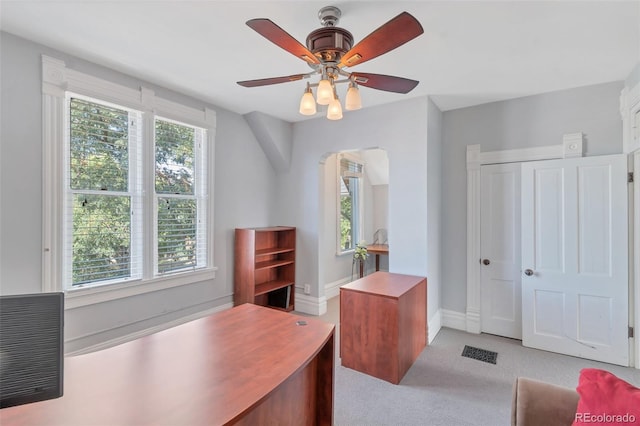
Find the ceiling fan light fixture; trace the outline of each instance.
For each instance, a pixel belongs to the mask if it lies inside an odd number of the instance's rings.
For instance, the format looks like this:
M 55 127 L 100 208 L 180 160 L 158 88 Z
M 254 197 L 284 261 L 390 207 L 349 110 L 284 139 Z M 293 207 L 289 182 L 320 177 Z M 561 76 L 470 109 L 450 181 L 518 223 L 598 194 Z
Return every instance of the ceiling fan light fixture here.
M 323 75 L 323 79 L 319 81 L 317 92 L 317 103 L 320 105 L 328 105 L 332 101 L 334 97 L 333 92 L 333 88 L 329 80 Z
M 314 115 L 317 111 L 316 106 L 316 102 L 313 96 L 313 94 L 310 86 L 307 83 L 307 87 L 301 99 L 300 103 L 299 112 L 304 115 Z
M 345 109 L 349 111 L 353 110 L 357 110 L 362 108 L 361 98 L 357 84 L 351 82 L 347 91 L 345 102 Z
M 337 96 L 334 91 L 334 95 L 328 106 L 327 113 L 327 119 L 332 120 L 339 120 L 343 118 L 342 108 L 339 100 Z

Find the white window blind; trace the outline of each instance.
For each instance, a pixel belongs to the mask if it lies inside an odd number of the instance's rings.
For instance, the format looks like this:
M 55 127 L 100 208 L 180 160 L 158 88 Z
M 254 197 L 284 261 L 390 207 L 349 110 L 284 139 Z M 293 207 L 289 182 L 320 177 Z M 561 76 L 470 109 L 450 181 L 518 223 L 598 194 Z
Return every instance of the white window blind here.
M 132 236 L 138 229 L 137 223 L 132 218 L 137 180 L 135 174 L 139 168 L 137 148 L 139 144 L 141 121 L 140 113 L 112 105 L 70 95 L 67 101 L 68 107 L 68 136 L 66 178 L 65 217 L 66 257 L 65 280 L 68 286 L 79 286 L 140 277 L 140 255 L 132 246 Z
M 155 118 L 155 157 L 156 227 L 156 269 L 158 274 L 163 274 L 197 268 L 206 266 L 206 170 L 204 159 L 206 155 L 206 130 L 162 118 Z

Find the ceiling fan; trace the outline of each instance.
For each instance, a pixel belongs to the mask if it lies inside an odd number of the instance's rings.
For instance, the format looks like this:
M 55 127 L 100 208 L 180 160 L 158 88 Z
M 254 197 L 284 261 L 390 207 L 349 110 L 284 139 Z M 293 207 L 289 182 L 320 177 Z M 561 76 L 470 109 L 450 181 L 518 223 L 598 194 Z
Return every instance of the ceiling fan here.
M 258 33 L 283 49 L 305 61 L 312 68 L 312 72 L 279 77 L 240 81 L 236 83 L 245 87 L 256 87 L 301 80 L 318 74 L 322 76 L 319 83 L 312 84 L 308 83 L 300 105 L 300 113 L 311 116 L 316 113 L 315 104 L 328 105 L 327 119 L 342 119 L 342 112 L 335 87 L 337 83 L 349 83 L 345 107 L 348 111 L 361 108 L 358 85 L 380 90 L 398 93 L 407 93 L 417 86 L 418 81 L 400 77 L 378 74 L 355 72 L 348 72 L 344 69 L 358 65 L 388 52 L 408 42 L 424 32 L 420 23 L 409 13 L 403 12 L 375 30 L 354 46 L 352 33 L 336 26 L 341 16 L 341 11 L 335 6 L 326 6 L 319 11 L 318 16 L 323 27 L 313 31 L 306 37 L 306 47 L 269 19 L 259 18 L 250 20 L 245 23 Z M 317 99 L 313 99 L 312 87 L 317 87 Z

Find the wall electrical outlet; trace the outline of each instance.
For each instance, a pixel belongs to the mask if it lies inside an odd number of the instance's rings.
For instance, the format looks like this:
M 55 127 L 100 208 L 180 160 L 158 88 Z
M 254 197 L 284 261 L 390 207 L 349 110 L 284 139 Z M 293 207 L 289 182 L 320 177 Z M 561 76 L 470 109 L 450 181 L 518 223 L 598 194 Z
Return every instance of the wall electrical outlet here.
M 311 290 L 311 288 L 310 284 L 304 284 L 304 294 L 310 294 Z

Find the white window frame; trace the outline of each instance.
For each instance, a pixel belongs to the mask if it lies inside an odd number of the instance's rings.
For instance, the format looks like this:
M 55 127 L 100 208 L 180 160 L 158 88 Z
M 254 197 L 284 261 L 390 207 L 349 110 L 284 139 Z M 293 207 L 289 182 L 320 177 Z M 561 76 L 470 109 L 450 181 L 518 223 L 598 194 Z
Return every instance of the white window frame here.
M 347 153 L 341 153 L 336 156 L 336 215 L 336 254 L 339 256 L 353 253 L 357 244 L 363 240 L 364 230 L 363 222 L 364 214 L 364 183 L 365 165 L 362 159 Z M 341 182 L 342 176 L 340 163 L 343 158 L 362 166 L 362 171 L 359 177 L 358 198 L 358 209 L 357 214 L 358 226 L 358 230 L 357 240 L 352 248 L 344 251 L 341 245 L 341 229 L 340 225 L 341 215 Z
M 214 265 L 213 249 L 214 245 L 213 212 L 214 162 L 216 119 L 215 111 L 205 107 L 197 109 L 163 99 L 147 88 L 133 89 L 67 68 L 63 61 L 42 54 L 43 138 L 43 238 L 42 275 L 43 291 L 64 291 L 66 295 L 65 308 L 69 309 L 213 279 L 217 269 Z M 205 129 L 207 133 L 207 186 L 208 190 L 206 214 L 207 268 L 158 276 L 154 275 L 153 256 L 144 256 L 142 278 L 114 284 L 65 289 L 63 280 L 64 236 L 62 221 L 64 217 L 64 157 L 67 153 L 59 147 L 65 146 L 66 98 L 68 92 L 143 112 L 143 134 L 154 135 L 153 117 L 158 116 Z M 155 211 L 151 208 L 146 208 L 143 223 L 150 228 L 144 231 L 145 238 L 144 245 L 153 248 L 154 236 L 153 228 Z M 143 170 L 155 170 L 155 156 L 153 143 L 143 143 Z M 153 180 L 142 190 L 148 193 L 154 184 Z M 154 197 L 146 197 L 146 203 L 153 202 Z

